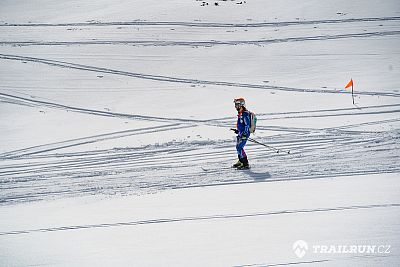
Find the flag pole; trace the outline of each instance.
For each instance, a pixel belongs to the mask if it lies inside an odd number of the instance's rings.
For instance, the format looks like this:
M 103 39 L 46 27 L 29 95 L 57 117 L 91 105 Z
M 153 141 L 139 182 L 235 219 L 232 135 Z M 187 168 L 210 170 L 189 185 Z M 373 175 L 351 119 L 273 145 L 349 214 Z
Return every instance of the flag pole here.
M 349 88 L 351 85 L 351 89 L 352 99 L 353 105 L 355 105 L 354 94 L 354 84 L 352 79 L 352 77 L 350 81 L 345 87 L 345 89 Z

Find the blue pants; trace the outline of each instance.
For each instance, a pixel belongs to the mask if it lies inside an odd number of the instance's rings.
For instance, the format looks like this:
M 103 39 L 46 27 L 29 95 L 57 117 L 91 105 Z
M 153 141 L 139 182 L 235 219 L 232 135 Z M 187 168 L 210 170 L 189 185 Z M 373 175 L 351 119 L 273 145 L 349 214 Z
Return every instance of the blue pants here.
M 237 153 L 240 159 L 247 157 L 247 156 L 244 150 L 244 146 L 246 145 L 247 141 L 247 139 L 243 140 L 238 137 L 237 138 L 237 142 L 236 147 Z

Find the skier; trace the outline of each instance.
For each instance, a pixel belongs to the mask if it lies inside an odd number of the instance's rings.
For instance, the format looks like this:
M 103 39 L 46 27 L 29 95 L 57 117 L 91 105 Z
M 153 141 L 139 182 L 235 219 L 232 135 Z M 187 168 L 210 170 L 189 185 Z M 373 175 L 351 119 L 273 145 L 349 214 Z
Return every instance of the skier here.
M 238 98 L 234 100 L 235 107 L 238 113 L 237 127 L 234 131 L 237 135 L 237 139 L 236 148 L 239 160 L 232 167 L 239 169 L 249 169 L 249 164 L 246 153 L 245 154 L 244 147 L 250 135 L 250 114 L 245 105 L 245 100 L 242 98 Z

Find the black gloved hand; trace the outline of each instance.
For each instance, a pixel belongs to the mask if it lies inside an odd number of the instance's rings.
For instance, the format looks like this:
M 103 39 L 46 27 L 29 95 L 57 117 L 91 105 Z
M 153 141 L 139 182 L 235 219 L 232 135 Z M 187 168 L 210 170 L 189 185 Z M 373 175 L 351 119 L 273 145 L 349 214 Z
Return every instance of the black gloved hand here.
M 232 129 L 234 128 L 230 129 L 236 133 L 234 134 L 238 134 L 240 132 L 236 129 Z

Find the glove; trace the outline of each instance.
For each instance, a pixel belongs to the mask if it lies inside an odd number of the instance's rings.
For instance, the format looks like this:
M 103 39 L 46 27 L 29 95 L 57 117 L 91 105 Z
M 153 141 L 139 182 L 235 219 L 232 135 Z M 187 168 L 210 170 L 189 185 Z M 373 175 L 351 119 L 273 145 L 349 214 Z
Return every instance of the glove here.
M 236 129 L 231 128 L 233 129 L 230 130 L 234 131 L 235 134 L 238 134 L 240 132 Z

